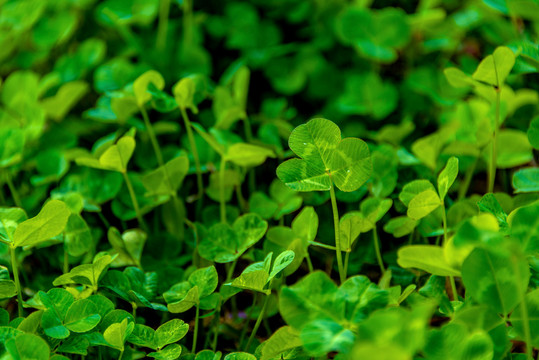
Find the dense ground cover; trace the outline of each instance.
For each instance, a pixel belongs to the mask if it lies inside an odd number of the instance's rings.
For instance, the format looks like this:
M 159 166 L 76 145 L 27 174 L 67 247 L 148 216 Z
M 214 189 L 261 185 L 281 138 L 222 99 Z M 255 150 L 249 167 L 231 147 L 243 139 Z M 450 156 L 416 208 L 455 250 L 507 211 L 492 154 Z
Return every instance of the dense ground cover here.
M 312 0 L 193 1 L 185 0 L 0 0 L 0 359 L 193 359 L 199 360 L 348 359 L 536 359 L 539 340 L 539 170 L 536 157 L 539 146 L 539 1 L 531 0 L 318 1 Z

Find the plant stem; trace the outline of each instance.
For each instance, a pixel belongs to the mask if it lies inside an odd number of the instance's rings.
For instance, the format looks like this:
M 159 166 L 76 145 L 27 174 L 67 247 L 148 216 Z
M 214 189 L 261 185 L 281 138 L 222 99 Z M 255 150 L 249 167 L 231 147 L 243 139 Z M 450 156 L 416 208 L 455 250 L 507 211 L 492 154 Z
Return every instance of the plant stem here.
M 198 189 L 197 198 L 201 198 L 203 193 L 203 186 L 202 173 L 200 161 L 199 156 L 194 137 L 191 124 L 186 111 L 184 108 L 180 108 L 182 116 L 186 130 L 191 150 L 195 163 L 196 172 L 197 178 L 197 185 Z
M 18 268 L 18 264 L 16 256 L 16 249 L 13 245 L 8 248 L 10 249 L 11 261 L 12 269 L 15 282 L 16 289 L 18 301 L 18 316 L 21 317 L 23 316 L 23 307 L 22 305 L 23 303 L 21 291 L 21 287 Z
M 448 236 L 447 233 L 447 216 L 444 202 L 442 199 L 441 209 L 442 207 L 442 218 L 444 235 L 443 236 L 443 243 L 444 245 L 447 241 Z M 453 276 L 449 276 L 450 286 L 451 284 L 452 296 L 454 301 L 458 301 L 459 300 L 458 295 L 456 288 L 455 280 Z
M 270 295 L 266 295 L 263 305 L 263 306 L 260 312 L 254 327 L 251 333 L 246 346 L 245 349 L 246 353 L 248 351 L 252 342 L 265 315 L 266 310 L 269 302 Z
M 350 251 L 346 251 L 345 253 L 344 266 L 344 275 L 346 279 L 348 275 L 348 269 L 350 253 L 351 253 Z
M 335 236 L 336 252 L 337 261 L 340 281 L 342 284 L 345 280 L 345 277 L 341 249 L 340 238 L 340 234 L 339 217 L 334 187 L 333 183 L 331 183 L 330 188 L 330 194 L 333 213 L 334 223 Z
M 308 252 L 308 250 L 305 258 L 307 262 L 308 268 L 310 273 L 314 272 L 314 270 L 312 262 L 309 254 Z
M 137 307 L 136 303 L 132 302 L 131 301 L 132 309 L 132 315 L 136 322 Z
M 456 290 L 456 285 L 455 281 L 454 276 L 449 276 L 449 279 L 451 288 L 453 295 L 453 299 L 454 301 L 458 301 L 459 300 L 458 295 L 457 288 Z
M 196 347 L 198 335 L 199 317 L 200 307 L 198 303 L 196 306 L 195 324 L 194 329 L 193 342 L 192 347 L 192 351 L 191 351 L 193 354 L 196 353 Z
M 222 224 L 227 222 L 226 217 L 226 206 L 224 186 L 225 178 L 226 161 L 223 155 L 221 158 L 221 163 L 219 176 L 220 182 L 220 216 Z
M 245 337 L 252 314 L 256 305 L 256 301 L 258 297 L 258 293 L 255 292 L 253 295 L 253 301 L 251 306 L 247 314 L 246 315 L 246 323 L 242 331 L 239 342 L 240 345 L 240 347 L 243 342 Z
M 333 246 L 318 242 L 314 241 L 310 241 L 309 244 L 315 246 L 316 246 L 330 250 L 336 251 L 337 247 Z
M 471 166 L 467 169 L 464 180 L 463 184 L 460 186 L 458 196 L 458 200 L 460 200 L 464 199 L 468 191 L 470 185 L 473 178 L 474 172 L 478 162 L 479 158 L 480 157 L 476 157 L 475 160 Z
M 490 166 L 489 170 L 488 185 L 487 193 L 492 193 L 494 189 L 495 177 L 496 177 L 497 149 L 497 136 L 500 119 L 500 95 L 501 89 L 498 87 L 496 87 L 496 110 L 495 117 L 494 132 L 492 141 Z
M 154 131 L 150 121 L 146 110 L 143 105 L 139 107 L 139 108 L 144 120 L 145 126 L 149 136 L 159 166 L 163 166 L 164 164 L 163 157 Z
M 532 355 L 533 349 L 533 347 L 531 339 L 531 334 L 529 322 L 528 308 L 526 302 L 525 296 L 524 296 L 520 304 L 521 311 L 522 315 L 522 319 L 524 331 L 526 346 L 526 354 L 528 359 L 533 359 Z
M 170 0 L 160 0 L 159 16 L 157 33 L 156 46 L 157 50 L 163 50 L 166 44 L 166 39 L 168 28 L 169 12 L 170 4 Z
M 238 259 L 235 259 L 228 268 L 227 271 L 227 275 L 226 282 L 230 282 L 232 279 L 237 262 Z
M 64 251 L 63 268 L 63 273 L 65 274 L 69 272 L 69 255 L 66 247 L 64 242 Z M 65 242 L 65 237 L 64 240 Z
M 373 228 L 373 241 L 376 255 L 378 264 L 380 268 L 382 275 L 382 277 L 385 273 L 385 268 L 382 257 L 380 247 L 377 231 L 376 224 Z
M 219 323 L 221 307 L 220 302 L 216 311 L 216 312 L 212 327 L 214 330 L 214 334 L 211 346 L 212 346 L 212 351 L 215 352 L 217 347 L 219 328 Z
M 124 350 L 122 347 L 122 351 L 121 349 L 120 354 L 118 360 L 122 360 L 123 354 L 124 354 Z
M 444 245 L 447 241 L 447 218 L 445 206 L 445 205 L 442 199 L 441 209 L 442 207 L 442 218 L 444 235 L 443 236 L 443 243 Z
M 6 182 L 11 193 L 14 202 L 17 207 L 22 208 L 22 203 L 20 199 L 20 197 L 17 190 L 12 181 L 12 175 L 10 171 L 6 171 Z
M 183 20 L 183 47 L 186 48 L 190 44 L 192 36 L 192 19 L 193 21 L 192 12 L 192 0 L 184 0 L 183 3 L 183 9 L 184 13 Z
M 142 217 L 137 199 L 134 190 L 133 186 L 127 174 L 127 172 L 123 172 L 122 174 L 130 195 L 137 219 L 139 224 L 143 230 L 147 231 L 147 227 Z

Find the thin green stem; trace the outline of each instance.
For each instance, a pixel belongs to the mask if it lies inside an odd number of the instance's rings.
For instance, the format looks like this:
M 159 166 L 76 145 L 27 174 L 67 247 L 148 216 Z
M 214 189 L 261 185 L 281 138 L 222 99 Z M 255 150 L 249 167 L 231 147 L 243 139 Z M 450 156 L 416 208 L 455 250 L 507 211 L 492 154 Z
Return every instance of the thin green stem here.
M 444 245 L 447 241 L 448 236 L 447 233 L 447 216 L 444 202 L 442 201 L 441 207 L 442 209 L 442 214 L 443 232 L 443 243 Z
M 308 267 L 310 273 L 314 272 L 314 268 L 311 260 L 310 255 L 307 250 L 306 257 L 305 257 Z
M 248 351 L 252 342 L 265 315 L 266 311 L 269 301 L 270 295 L 266 295 L 263 305 L 263 306 L 260 312 L 254 327 L 251 333 L 244 351 Z
M 122 174 L 130 195 L 137 219 L 139 224 L 143 230 L 147 231 L 147 227 L 143 219 L 133 186 L 126 172 L 123 172 Z
M 118 360 L 122 360 L 124 352 L 124 348 L 122 348 L 122 351 L 121 349 L 120 354 Z
M 522 294 L 522 298 L 519 305 L 521 312 L 523 331 L 524 329 L 524 340 L 526 344 L 526 356 L 528 360 L 533 360 L 533 347 L 532 343 L 530 326 L 528 309 L 526 301 L 526 294 L 527 287 L 523 289 L 520 282 L 516 282 L 517 286 L 517 290 L 519 294 Z M 520 278 L 521 275 L 519 267 L 515 261 L 511 261 L 512 265 L 516 278 Z
M 18 264 L 16 256 L 16 248 L 10 245 L 9 250 L 10 248 L 11 261 L 12 269 L 15 282 L 15 285 L 17 294 L 18 304 L 18 316 L 21 317 L 23 316 L 23 307 L 22 292 L 19 274 Z
M 131 302 L 132 308 L 132 315 L 136 322 L 137 308 L 138 308 L 136 303 L 135 302 Z
M 163 158 L 160 147 L 159 145 L 154 131 L 148 116 L 148 114 L 144 106 L 140 106 L 139 108 L 141 113 L 142 114 L 146 129 L 150 138 L 151 143 L 159 166 L 163 166 L 164 164 Z
M 197 180 L 197 185 L 198 189 L 197 198 L 200 199 L 203 193 L 203 183 L 201 166 L 198 151 L 196 145 L 191 123 L 184 108 L 180 108 L 187 134 L 189 143 L 195 164 Z
M 159 16 L 157 33 L 156 46 L 157 50 L 162 50 L 165 48 L 168 29 L 169 14 L 170 4 L 170 0 L 160 0 Z
M 346 251 L 345 253 L 344 264 L 344 273 L 346 279 L 348 275 L 348 269 L 350 253 L 351 253 L 350 251 Z
M 460 200 L 464 199 L 469 189 L 479 158 L 480 157 L 476 157 L 474 162 L 473 163 L 467 170 L 464 179 L 464 181 L 459 188 L 458 196 L 458 200 Z
M 248 328 L 249 322 L 253 314 L 254 309 L 256 305 L 256 301 L 258 297 L 256 291 L 253 295 L 253 301 L 251 306 L 246 316 L 246 323 L 242 330 L 242 331 L 239 342 L 240 346 L 242 345 Z
M 227 275 L 226 282 L 230 282 L 232 279 L 237 262 L 237 259 L 230 264 L 230 265 L 227 270 Z
M 20 197 L 17 190 L 12 181 L 12 175 L 10 171 L 8 171 L 10 170 L 6 171 L 6 181 L 14 202 L 17 207 L 22 208 L 22 203 L 20 199 Z
M 220 185 L 220 218 L 222 223 L 226 223 L 227 222 L 226 217 L 226 210 L 225 191 L 224 187 L 225 179 L 226 161 L 223 155 L 221 158 L 220 173 L 219 172 Z
M 334 250 L 333 251 L 337 250 L 337 247 L 333 246 L 318 242 L 314 241 L 310 241 L 309 244 L 315 246 L 323 248 L 330 250 Z
M 459 301 L 458 294 L 455 281 L 454 276 L 449 276 L 449 279 L 453 297 L 453 301 Z
M 69 255 L 66 246 L 64 242 L 64 251 L 63 268 L 63 273 L 66 274 L 69 272 Z M 65 239 L 64 240 L 65 242 Z
M 197 303 L 196 307 L 195 322 L 194 329 L 193 342 L 192 347 L 192 351 L 191 351 L 193 354 L 196 353 L 196 348 L 198 335 L 199 319 L 200 306 Z
M 183 44 L 184 48 L 188 47 L 191 42 L 192 38 L 192 25 L 193 21 L 192 10 L 192 0 L 183 0 L 183 9 L 184 13 L 183 20 Z
M 496 92 L 496 105 L 495 103 L 496 108 L 494 130 L 492 142 L 491 147 L 491 155 L 489 171 L 488 182 L 488 187 L 487 192 L 492 193 L 494 189 L 494 185 L 495 181 L 497 164 L 497 135 L 500 122 L 500 96 L 501 88 L 495 88 Z
M 339 216 L 338 211 L 335 193 L 334 186 L 331 182 L 330 190 L 330 194 L 333 213 L 334 223 L 335 236 L 336 252 L 337 262 L 339 274 L 340 281 L 342 284 L 345 280 L 345 276 L 344 272 L 342 254 L 341 252 L 340 235 Z
M 382 275 L 384 275 L 386 270 L 383 261 L 381 253 L 379 240 L 376 226 L 374 226 L 373 231 L 373 241 L 376 255 L 378 264 L 380 268 Z
M 219 304 L 215 314 L 214 316 L 215 316 L 214 320 L 212 322 L 212 328 L 214 331 L 213 338 L 211 346 L 212 347 L 212 351 L 215 352 L 217 347 L 219 330 L 220 310 L 220 304 Z

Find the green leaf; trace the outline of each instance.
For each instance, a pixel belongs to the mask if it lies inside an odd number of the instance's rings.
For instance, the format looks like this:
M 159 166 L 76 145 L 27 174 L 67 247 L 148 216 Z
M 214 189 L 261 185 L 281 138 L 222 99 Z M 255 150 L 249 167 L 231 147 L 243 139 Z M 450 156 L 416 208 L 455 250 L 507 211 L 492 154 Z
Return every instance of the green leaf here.
M 207 235 L 200 241 L 198 249 L 201 256 L 206 259 L 220 263 L 224 263 L 233 261 L 238 258 L 249 248 L 258 242 L 264 235 L 269 224 L 259 216 L 255 214 L 246 214 L 236 219 L 232 227 L 227 224 L 214 224 L 208 231 Z
M 147 239 L 147 234 L 143 231 L 139 229 L 126 230 L 122 235 L 115 227 L 110 227 L 107 236 L 109 241 L 113 248 L 108 252 L 112 254 L 117 253 L 118 255 L 113 261 L 112 265 L 117 267 L 122 266 L 132 265 L 140 267 L 140 263 L 144 246 Z
M 157 344 L 155 338 L 155 330 L 148 326 L 140 324 L 136 324 L 131 334 L 128 336 L 127 341 L 137 346 L 142 347 L 147 347 L 153 349 L 157 349 Z
M 333 321 L 327 320 L 314 320 L 303 328 L 300 335 L 303 346 L 307 351 L 310 354 L 314 356 L 322 356 L 331 351 L 346 352 L 351 348 L 355 340 L 355 336 L 352 331 Z
M 443 276 L 460 276 L 460 272 L 447 263 L 445 257 L 443 248 L 438 246 L 430 245 L 410 245 L 401 247 L 398 251 L 398 256 L 397 263 L 404 268 L 416 268 L 427 272 L 434 275 Z
M 133 85 L 133 89 L 138 105 L 142 106 L 146 103 L 151 100 L 152 96 L 148 91 L 148 87 L 150 83 L 154 85 L 157 89 L 161 90 L 165 87 L 165 82 L 161 74 L 154 70 L 149 70 L 141 75 L 134 81 Z
M 38 215 L 19 224 L 13 235 L 14 246 L 17 247 L 25 246 L 29 247 L 34 246 L 60 234 L 64 229 L 71 213 L 66 204 L 58 200 L 52 200 L 47 202 L 38 214 Z
M 152 352 L 146 355 L 150 357 L 160 360 L 173 360 L 178 359 L 181 354 L 182 350 L 181 346 L 177 344 L 173 344 L 168 346 L 157 352 Z
M 115 143 L 109 147 L 100 155 L 98 159 L 86 157 L 80 157 L 76 159 L 76 163 L 79 165 L 106 170 L 116 171 L 122 173 L 127 173 L 127 165 L 134 151 L 136 144 L 135 139 L 131 136 L 124 136 Z
M 509 314 L 518 303 L 523 299 L 530 277 L 530 273 L 528 262 L 524 259 L 512 254 L 495 252 L 480 248 L 476 248 L 466 259 L 462 266 L 462 279 L 467 291 L 477 302 L 491 306 L 497 312 L 505 315 Z
M 496 164 L 498 168 L 512 168 L 518 166 L 524 165 L 533 160 L 533 151 L 525 133 L 519 130 L 511 129 L 503 129 L 498 133 L 497 140 L 497 147 L 498 151 Z
M 104 332 L 103 335 L 104 338 L 110 346 L 119 350 L 122 351 L 124 350 L 124 345 L 127 338 L 130 335 L 134 328 L 134 322 L 129 322 L 127 318 L 118 323 L 111 324 Z
M 4 128 L 0 128 L 0 168 L 6 168 L 15 164 L 22 160 L 22 155 L 24 148 L 25 140 L 24 131 L 18 128 L 13 128 L 8 127 Z
M 198 113 L 198 109 L 194 103 L 194 97 L 196 89 L 196 85 L 192 78 L 186 77 L 177 82 L 173 87 L 172 91 L 176 101 L 177 105 L 182 109 L 191 109 L 192 112 L 196 114 Z
M 522 306 L 517 306 L 511 315 L 510 319 L 511 323 L 522 341 L 526 341 L 526 334 L 524 321 L 528 321 L 532 345 L 535 347 L 539 347 L 539 289 L 535 289 L 527 294 L 523 300 L 524 301 L 524 305 L 527 309 L 527 313 L 524 317 L 522 310 Z
M 187 333 L 189 329 L 189 325 L 181 320 L 177 319 L 173 319 L 161 325 L 155 332 L 155 342 L 158 349 L 162 349 L 166 345 L 174 343 L 182 339 Z
M 388 7 L 380 10 L 373 10 L 358 6 L 350 6 L 345 8 L 339 15 L 336 20 L 337 33 L 343 42 L 350 44 L 356 47 L 361 55 L 372 60 L 384 63 L 389 63 L 394 61 L 398 58 L 397 50 L 407 44 L 410 39 L 411 33 L 411 28 L 408 23 L 406 15 L 402 9 Z
M 490 193 L 485 194 L 477 204 L 480 211 L 487 212 L 495 216 L 501 228 L 504 229 L 508 227 L 507 220 L 507 215 L 499 203 L 494 194 Z
M 27 219 L 27 215 L 23 209 L 19 208 L 11 207 L 13 208 L 0 208 L 0 237 L 6 241 L 13 242 L 13 237 L 16 229 L 19 224 L 23 222 Z
M 195 270 L 194 272 L 190 274 L 188 279 L 189 283 L 193 286 L 198 286 L 199 297 L 203 298 L 210 295 L 217 289 L 218 283 L 218 275 L 215 266 L 211 266 Z
M 355 138 L 348 138 L 341 140 L 341 133 L 339 127 L 331 121 L 320 118 L 316 118 L 294 129 L 291 134 L 289 140 L 290 149 L 303 159 L 291 159 L 281 164 L 277 169 L 277 176 L 289 187 L 297 191 L 320 191 L 329 190 L 332 182 L 342 191 L 353 191 L 359 188 L 369 178 L 372 171 L 372 165 L 367 144 L 362 140 Z
M 527 132 L 528 139 L 530 143 L 534 149 L 539 150 L 539 116 L 536 116 L 530 123 L 530 125 Z
M 436 209 L 441 205 L 441 201 L 438 195 L 435 191 L 431 190 L 426 190 L 416 195 L 409 203 L 408 206 L 407 214 L 410 218 L 414 220 L 418 220 L 426 216 Z
M 64 84 L 60 87 L 55 95 L 42 100 L 41 105 L 49 117 L 57 121 L 63 120 L 70 110 L 86 95 L 90 88 L 86 82 L 82 81 L 73 81 Z
M 539 168 L 525 168 L 517 171 L 513 174 L 512 184 L 516 191 L 516 193 L 539 192 Z
M 503 85 L 506 78 L 509 74 L 515 63 L 515 55 L 509 48 L 501 46 L 496 48 L 493 54 L 483 59 L 472 76 L 474 80 L 480 81 L 494 86 L 499 88 Z
M 5 299 L 10 298 L 16 295 L 17 295 L 15 283 L 11 280 L 7 280 L 4 279 L 0 280 L 0 299 Z
M 356 239 L 360 235 L 363 221 L 362 214 L 356 211 L 348 213 L 341 217 L 339 225 L 339 229 L 341 237 L 341 250 L 344 251 L 350 252 L 353 244 Z
M 521 244 L 521 247 L 526 253 L 531 255 L 536 253 L 539 249 L 539 217 L 537 216 L 539 209 L 539 202 L 535 202 L 532 204 L 518 209 L 513 213 L 511 215 L 511 236 Z
M 223 360 L 256 360 L 256 358 L 255 356 L 248 353 L 242 352 L 235 352 L 233 353 L 227 354 Z
M 36 335 L 27 333 L 29 334 L 21 334 L 6 341 L 5 346 L 10 355 L 17 360 L 48 360 L 50 355 L 50 349 L 47 343 L 43 339 Z
M 283 326 L 275 331 L 271 336 L 264 344 L 261 351 L 261 360 L 271 360 L 278 357 L 281 354 L 285 352 L 302 346 L 302 342 L 299 337 L 299 333 L 289 326 Z
M 90 251 L 90 250 L 93 245 L 93 241 L 89 226 L 87 224 L 81 216 L 77 214 L 71 214 L 68 220 L 63 233 L 64 235 L 64 242 L 69 255 L 76 257 L 81 256 Z
M 461 88 L 470 87 L 474 85 L 472 78 L 461 70 L 457 68 L 452 67 L 450 68 L 444 69 L 444 74 L 446 78 L 450 85 L 454 87 Z
M 427 180 L 420 179 L 418 180 L 414 180 L 406 184 L 403 188 L 399 194 L 399 199 L 404 205 L 408 207 L 410 202 L 415 196 L 424 191 L 429 190 L 435 190 L 435 189 L 431 182 Z
M 390 113 L 394 111 L 398 104 L 398 92 L 396 87 L 390 82 L 384 82 L 376 72 L 370 72 L 365 74 L 353 74 L 346 77 L 346 91 L 337 100 L 336 105 L 341 112 L 347 115 L 370 115 L 377 120 L 387 117 Z
M 447 162 L 446 166 L 441 172 L 438 177 L 437 183 L 439 196 L 442 201 L 444 201 L 446 195 L 449 190 L 457 177 L 459 168 L 458 169 L 459 162 L 457 157 L 451 157 Z
M 268 157 L 272 158 L 276 157 L 274 151 L 265 147 L 244 143 L 237 143 L 230 146 L 226 151 L 224 158 L 227 161 L 229 161 L 239 166 L 247 167 L 251 167 L 258 166 L 264 163 Z
M 181 185 L 189 169 L 189 161 L 187 156 L 179 156 L 169 161 L 163 166 L 156 169 L 147 174 L 142 178 L 142 182 L 147 191 L 146 196 L 150 196 L 169 195 L 176 192 Z
M 184 312 L 197 305 L 199 302 L 200 297 L 199 296 L 198 285 L 190 288 L 185 292 L 181 295 L 184 295 L 179 301 L 171 302 L 165 297 L 168 304 L 167 305 L 168 310 L 172 313 L 180 313 Z
M 272 270 L 270 274 L 269 275 L 268 282 L 270 281 L 282 271 L 290 265 L 293 261 L 295 257 L 295 253 L 294 252 L 290 250 L 286 250 L 278 255 L 274 262 Z
M 81 333 L 86 332 L 94 328 L 100 322 L 101 318 L 98 312 L 98 309 L 95 303 L 88 299 L 82 299 L 73 303 L 67 312 L 64 322 L 66 327 L 73 332 Z
M 60 276 L 53 281 L 53 285 L 56 286 L 76 284 L 80 284 L 93 287 L 97 290 L 97 285 L 100 278 L 105 270 L 110 264 L 113 258 L 109 255 L 105 255 L 94 259 L 93 264 L 86 264 L 80 265 L 74 268 L 68 273 Z

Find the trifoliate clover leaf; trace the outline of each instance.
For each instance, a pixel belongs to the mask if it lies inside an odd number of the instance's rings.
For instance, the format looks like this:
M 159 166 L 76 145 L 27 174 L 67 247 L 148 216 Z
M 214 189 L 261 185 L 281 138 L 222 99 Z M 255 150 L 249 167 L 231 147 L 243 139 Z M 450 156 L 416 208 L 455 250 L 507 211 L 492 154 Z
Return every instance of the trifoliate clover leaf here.
M 289 187 L 297 191 L 325 191 L 330 190 L 332 183 L 342 191 L 350 192 L 356 190 L 367 181 L 372 172 L 372 164 L 369 150 L 367 145 L 363 140 L 356 138 L 341 138 L 341 132 L 338 126 L 329 120 L 321 118 L 315 118 L 293 130 L 289 139 L 289 145 L 292 151 L 302 159 L 293 158 L 283 163 L 277 168 L 277 176 Z

